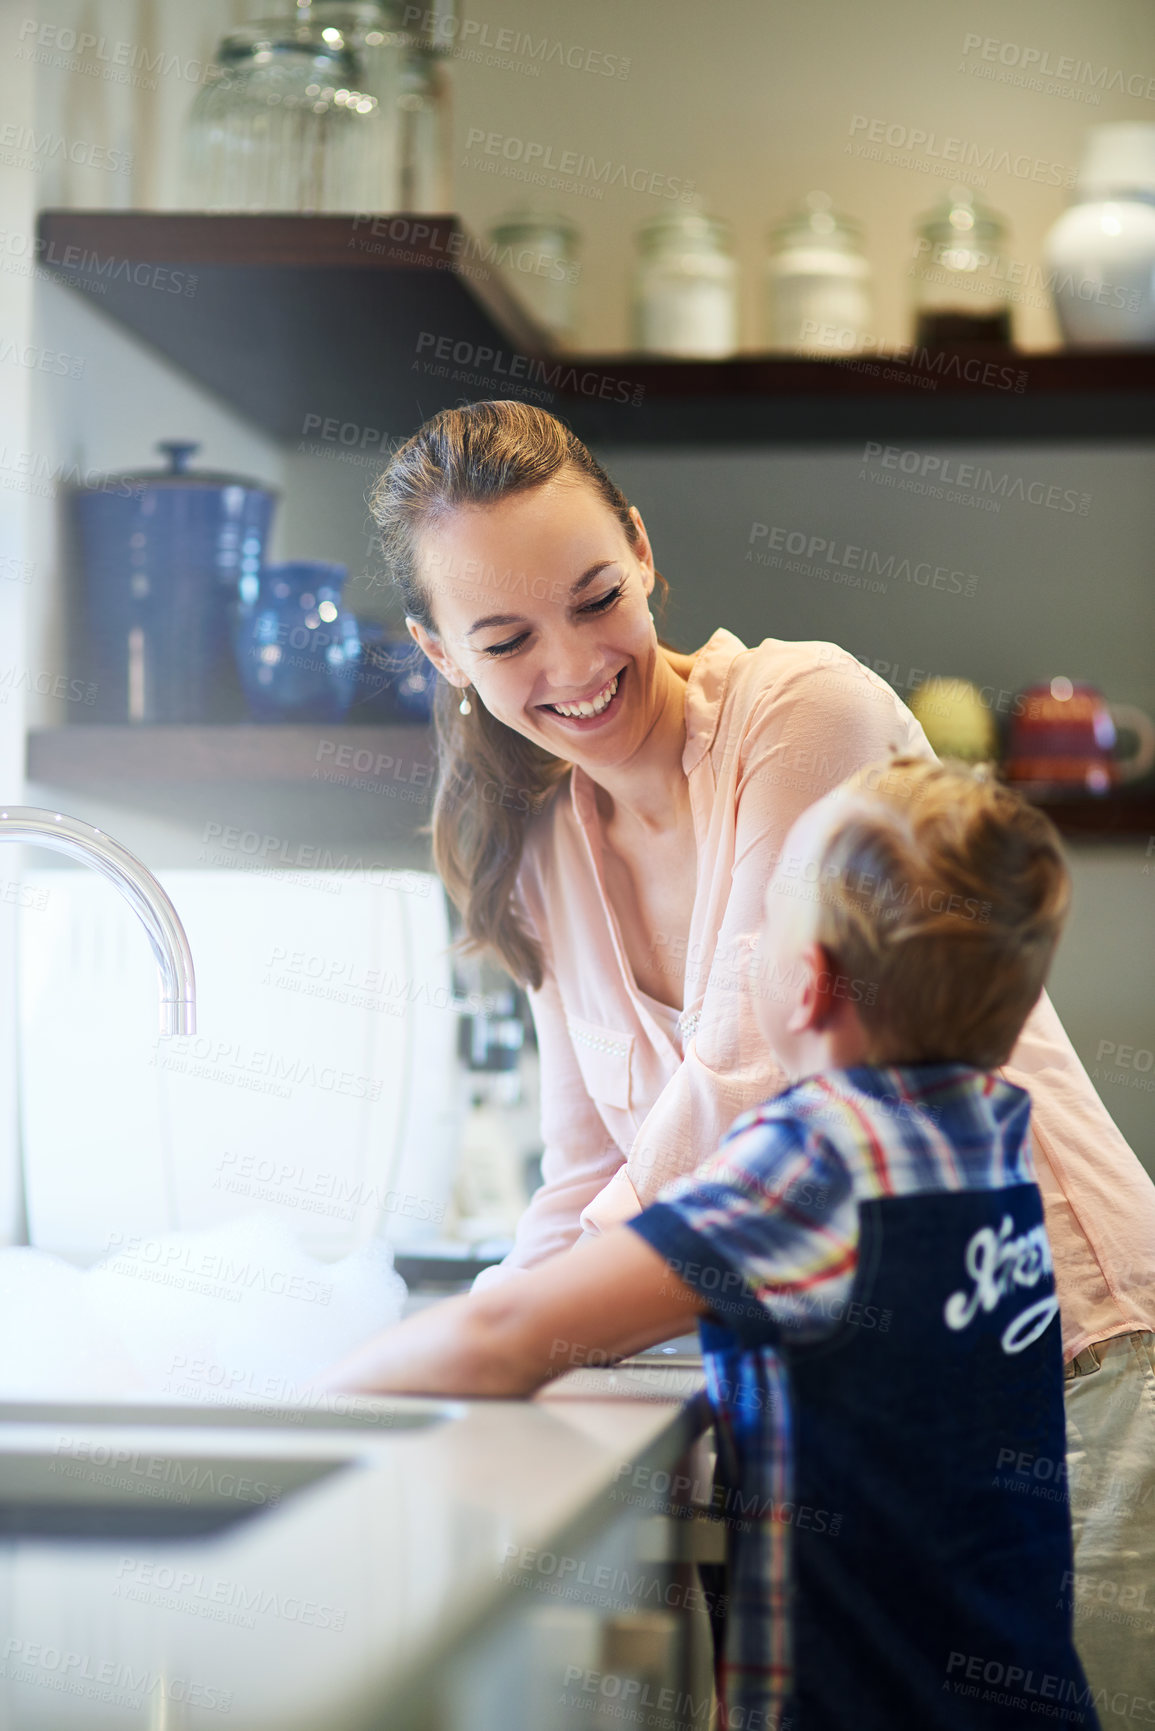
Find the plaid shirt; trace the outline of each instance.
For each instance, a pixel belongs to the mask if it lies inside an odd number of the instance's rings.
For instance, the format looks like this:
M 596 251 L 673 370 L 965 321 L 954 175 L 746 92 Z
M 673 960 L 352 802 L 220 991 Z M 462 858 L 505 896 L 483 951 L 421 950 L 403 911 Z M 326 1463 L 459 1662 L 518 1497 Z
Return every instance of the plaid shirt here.
M 828 1510 L 796 1509 L 792 1501 L 791 1395 L 785 1362 L 772 1347 L 743 1341 L 743 1318 L 772 1322 L 799 1344 L 819 1340 L 845 1320 L 886 1331 L 889 1313 L 846 1315 L 857 1264 L 858 1202 L 921 1192 L 997 1189 L 1036 1180 L 1029 1145 L 1029 1095 L 990 1072 L 955 1063 L 906 1067 L 856 1067 L 816 1074 L 734 1120 L 715 1157 L 695 1174 L 666 1187 L 657 1202 L 629 1222 L 690 1286 L 709 1299 L 716 1324 L 702 1326 L 705 1370 L 718 1436 L 718 1480 L 714 1498 L 729 1527 L 726 1637 L 718 1687 L 724 1705 L 721 1723 L 772 1731 L 789 1725 L 780 1715 L 791 1690 L 790 1536 L 794 1520 L 836 1535 L 840 1516 Z

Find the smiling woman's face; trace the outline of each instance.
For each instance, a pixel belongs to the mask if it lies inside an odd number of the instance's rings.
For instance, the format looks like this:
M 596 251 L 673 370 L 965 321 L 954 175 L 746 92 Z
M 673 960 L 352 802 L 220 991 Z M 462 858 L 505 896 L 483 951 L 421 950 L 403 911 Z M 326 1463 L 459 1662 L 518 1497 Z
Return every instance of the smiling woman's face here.
M 566 476 L 488 506 L 459 506 L 419 539 L 420 578 L 430 597 L 437 637 L 411 621 L 409 629 L 439 670 L 456 685 L 472 684 L 489 713 L 559 757 L 606 764 L 626 762 L 643 740 L 652 720 L 659 648 L 647 605 L 654 581 L 653 557 L 639 515 L 632 513 L 640 533 L 631 547 L 622 524 L 591 484 Z M 553 707 L 593 706 L 581 715 L 564 715 Z

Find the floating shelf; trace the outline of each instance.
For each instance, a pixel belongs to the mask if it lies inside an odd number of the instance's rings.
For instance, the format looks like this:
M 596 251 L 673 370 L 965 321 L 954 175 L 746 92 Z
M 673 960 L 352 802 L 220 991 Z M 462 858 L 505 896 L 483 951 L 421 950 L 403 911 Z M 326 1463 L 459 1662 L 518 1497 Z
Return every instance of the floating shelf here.
M 923 439 L 972 442 L 1146 440 L 1155 439 L 1155 349 L 1047 353 L 925 349 L 906 361 L 871 357 L 809 359 L 757 354 L 716 362 L 560 353 L 519 303 L 477 242 L 453 216 L 214 215 L 47 210 L 39 216 L 40 264 L 279 440 L 374 450 L 407 436 L 437 409 L 464 400 L 516 396 L 560 414 L 586 440 L 612 446 L 822 444 Z
M 428 806 L 436 767 L 435 739 L 431 726 L 316 726 L 284 725 L 122 726 L 93 724 L 33 730 L 28 736 L 27 773 L 29 780 L 63 788 L 178 786 L 188 784 L 305 784 L 383 789 L 392 784 L 405 785 L 418 802 Z M 1039 803 L 1066 837 L 1096 840 L 1155 836 L 1155 788 Z
M 28 735 L 27 778 L 53 786 L 88 789 L 94 785 L 272 783 L 355 785 L 359 778 L 382 785 L 391 781 L 426 791 L 431 788 L 437 756 L 431 729 L 425 726 L 289 725 L 106 725 L 92 724 L 32 730 Z
M 413 431 L 425 416 L 469 393 L 433 371 L 432 351 L 444 335 L 472 357 L 483 349 L 538 355 L 548 350 L 548 339 L 511 296 L 500 275 L 475 260 L 475 244 L 452 216 L 375 218 L 50 211 L 39 216 L 40 263 L 263 429 L 285 442 L 316 439 L 327 421 L 356 428 L 357 447 L 371 451 Z
M 1117 793 L 1103 797 L 1072 798 L 1061 801 L 1035 801 L 1053 821 L 1061 834 L 1071 839 L 1095 840 L 1144 837 L 1155 841 L 1155 790 L 1149 787 L 1142 791 Z
M 912 360 L 860 357 L 813 359 L 751 354 L 720 362 L 674 362 L 630 357 L 582 358 L 580 363 L 595 377 L 607 375 L 626 380 L 642 395 L 637 406 L 622 407 L 613 401 L 593 400 L 573 412 L 581 436 L 594 443 L 642 445 L 861 444 L 867 441 L 1032 442 L 1155 441 L 1155 349 L 1085 353 L 997 352 L 976 349 L 920 350 Z

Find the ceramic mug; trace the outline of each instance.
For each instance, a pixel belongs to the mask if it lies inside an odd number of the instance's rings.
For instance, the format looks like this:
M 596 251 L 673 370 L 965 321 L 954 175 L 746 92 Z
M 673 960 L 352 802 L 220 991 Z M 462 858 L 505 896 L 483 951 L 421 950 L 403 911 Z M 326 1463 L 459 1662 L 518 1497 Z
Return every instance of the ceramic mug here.
M 1110 703 L 1095 687 L 1058 676 L 1046 684 L 1029 687 L 1018 693 L 1010 725 L 1005 771 L 1008 780 L 1072 791 L 1077 789 L 1097 795 L 1145 777 L 1155 766 L 1155 723 L 1143 710 L 1131 705 Z M 1126 729 L 1135 735 L 1135 749 L 1125 756 L 1117 755 L 1118 730 Z

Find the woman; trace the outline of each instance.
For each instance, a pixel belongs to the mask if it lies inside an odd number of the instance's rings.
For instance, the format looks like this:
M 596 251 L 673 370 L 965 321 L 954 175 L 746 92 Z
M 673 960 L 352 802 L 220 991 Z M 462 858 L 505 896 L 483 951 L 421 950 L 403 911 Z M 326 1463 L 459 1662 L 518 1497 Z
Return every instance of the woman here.
M 441 413 L 395 454 L 371 501 L 412 634 L 440 673 L 437 724 L 441 772 L 433 819 L 434 861 L 474 946 L 491 949 L 530 995 L 541 1058 L 543 1182 L 521 1221 L 513 1254 L 484 1280 L 504 1279 L 649 1204 L 664 1184 L 708 1159 L 735 1116 L 786 1086 L 759 1033 L 754 994 L 775 990 L 755 949 L 764 891 L 785 835 L 799 813 L 857 768 L 899 751 L 933 755 L 921 727 L 889 687 L 834 644 L 766 641 L 750 650 L 723 627 L 690 656 L 659 639 L 649 604 L 661 580 L 642 520 L 583 446 L 552 416 L 523 404 L 494 402 Z M 1155 1578 L 1150 1436 L 1155 1398 L 1155 1189 L 1108 1116 L 1044 994 L 1003 1073 L 1032 1094 L 1036 1160 L 1062 1304 L 1077 1558 L 1087 1579 L 1113 1581 L 1123 1604 Z M 1096 1686 L 1140 1689 L 1142 1641 L 1126 1623 L 1084 1618 L 1076 1626 L 1085 1665 Z M 1064 1464 L 997 1460 L 991 1469 L 1021 1474 L 1027 1495 L 1063 1478 Z

